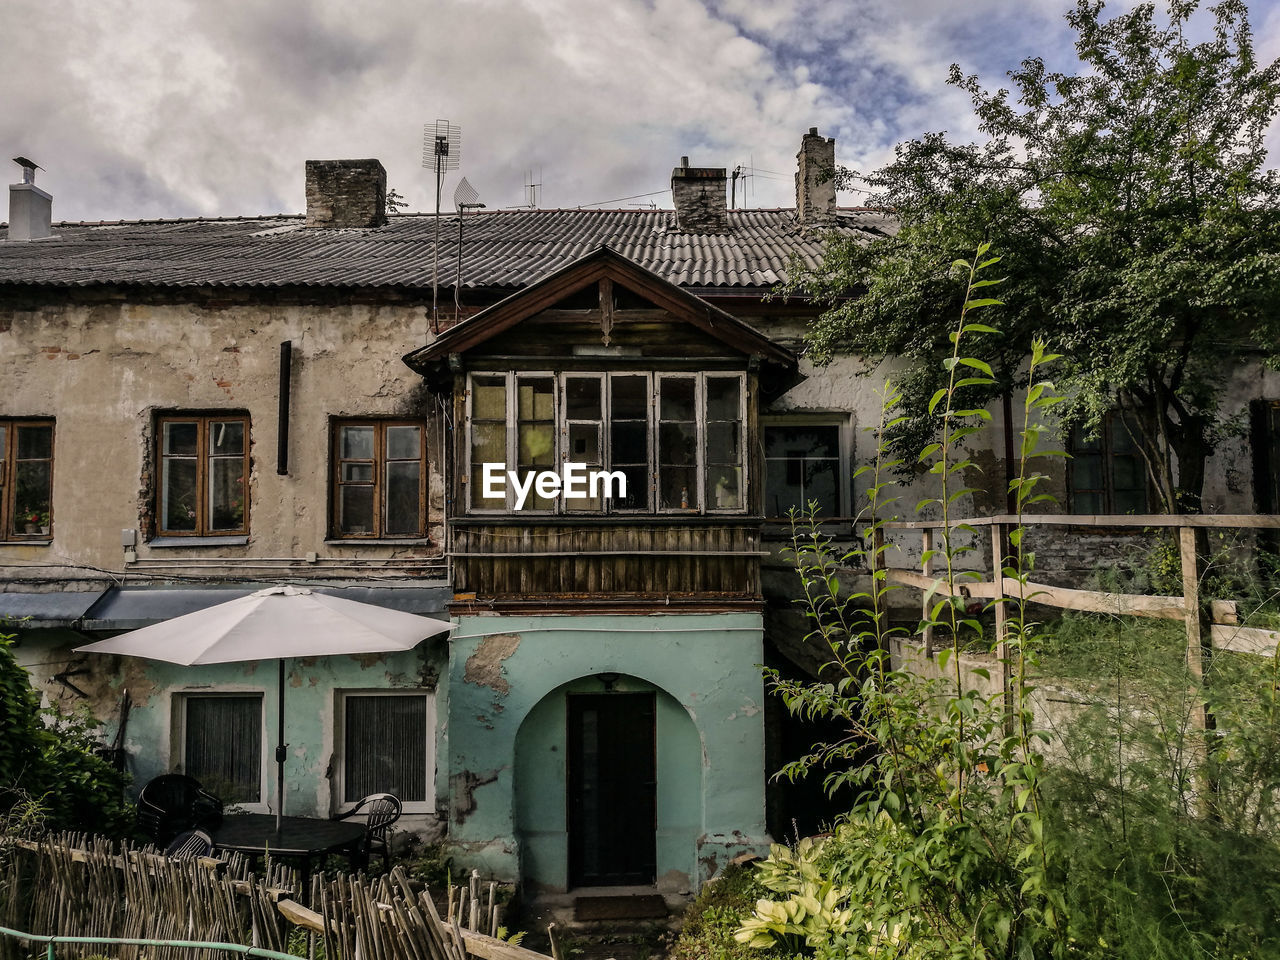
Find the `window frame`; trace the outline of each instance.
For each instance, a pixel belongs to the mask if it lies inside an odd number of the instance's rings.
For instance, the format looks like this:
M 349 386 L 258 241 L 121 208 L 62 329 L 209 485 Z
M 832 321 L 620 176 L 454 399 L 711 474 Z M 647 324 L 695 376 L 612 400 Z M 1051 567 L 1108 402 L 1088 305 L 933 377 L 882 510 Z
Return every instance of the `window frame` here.
M 407 697 L 414 696 L 424 698 L 424 734 L 427 751 L 425 770 L 424 801 L 406 801 L 401 796 L 402 812 L 412 814 L 436 814 L 437 745 L 436 740 L 436 699 L 434 690 L 421 687 L 406 688 L 355 688 L 335 690 L 334 711 L 334 787 L 333 808 L 335 812 L 347 812 L 355 807 L 357 801 L 346 801 L 348 747 L 347 734 L 346 703 L 349 698 L 379 696 Z
M 390 540 L 413 542 L 427 540 L 430 526 L 428 513 L 429 509 L 428 439 L 427 424 L 425 419 L 382 417 L 332 417 L 330 421 L 330 447 L 328 539 L 345 542 L 360 542 Z M 419 468 L 419 527 L 417 532 L 409 534 L 386 533 L 386 466 L 388 462 L 412 462 L 403 458 L 389 458 L 386 454 L 386 432 L 389 427 L 416 427 L 420 431 Z M 374 492 L 374 529 L 367 534 L 344 533 L 339 526 L 341 494 L 344 483 L 341 478 L 342 463 L 367 461 L 341 457 L 341 428 L 367 426 L 374 428 L 373 486 Z
M 155 456 L 154 463 L 156 486 L 154 501 L 154 529 L 156 538 L 180 538 L 201 539 L 248 536 L 250 528 L 251 417 L 246 410 L 190 412 L 175 411 L 158 414 L 155 421 L 154 450 Z M 242 507 L 241 526 L 235 529 L 210 530 L 209 506 L 207 502 L 209 483 L 209 466 L 213 459 L 208 452 L 208 431 L 211 423 L 240 421 L 243 425 L 242 478 Z M 196 463 L 196 527 L 194 531 L 172 530 L 165 527 L 164 503 L 166 478 L 165 473 L 164 430 L 167 423 L 194 423 L 198 424 Z
M 53 496 L 56 462 L 56 420 L 52 417 L 0 417 L 0 424 L 5 427 L 4 441 L 0 446 L 0 542 L 21 543 L 28 542 L 43 543 L 51 540 L 53 536 Z M 27 533 L 20 529 L 15 510 L 17 462 L 18 429 L 44 426 L 50 429 L 49 478 L 49 494 L 46 512 L 48 516 L 47 532 Z M 34 458 L 40 462 L 46 458 Z
M 199 699 L 254 698 L 259 703 L 259 727 L 260 753 L 258 767 L 258 783 L 259 801 L 227 801 L 227 805 L 233 805 L 248 812 L 265 813 L 270 811 L 270 799 L 269 795 L 271 766 L 269 759 L 272 753 L 267 726 L 266 693 L 262 688 L 212 688 L 208 689 L 179 691 L 174 694 L 173 728 L 173 755 L 177 760 L 176 769 L 188 774 L 187 751 L 188 713 L 188 702 Z
M 1114 460 L 1116 456 L 1133 456 L 1137 462 L 1142 480 L 1141 489 L 1145 503 L 1143 513 L 1151 510 L 1152 492 L 1151 486 L 1136 438 L 1132 438 L 1134 443 L 1134 452 L 1117 454 L 1114 447 L 1114 433 L 1116 429 L 1127 429 L 1124 425 L 1125 413 L 1120 410 L 1110 410 L 1103 418 L 1097 439 L 1100 448 L 1096 451 L 1083 451 L 1090 456 L 1099 456 L 1102 488 L 1077 488 L 1076 481 L 1075 458 L 1080 454 L 1077 450 L 1079 427 L 1074 427 L 1068 432 L 1067 450 L 1070 457 L 1066 463 L 1067 508 L 1070 515 L 1118 516 L 1137 515 L 1141 514 L 1119 513 L 1115 508 L 1116 489 Z M 1102 510 L 1096 513 L 1086 514 L 1077 508 L 1076 497 L 1080 492 L 1101 494 Z
M 647 480 L 649 484 L 649 506 L 645 508 L 605 507 L 599 510 L 567 509 L 563 496 L 557 497 L 553 509 L 514 508 L 515 496 L 511 483 L 506 483 L 506 505 L 502 508 L 477 506 L 474 488 L 463 492 L 466 516 L 509 516 L 513 515 L 595 517 L 618 516 L 691 516 L 708 515 L 737 516 L 750 513 L 751 467 L 748 408 L 748 375 L 740 370 L 669 371 L 649 370 L 604 370 L 598 369 L 544 370 L 469 370 L 465 386 L 465 464 L 459 472 L 468 487 L 475 487 L 473 440 L 475 378 L 504 380 L 507 416 L 506 443 L 506 464 L 518 464 L 519 425 L 517 388 L 522 379 L 551 379 L 555 386 L 553 396 L 555 449 L 552 462 L 559 469 L 567 462 L 568 423 L 564 413 L 566 379 L 599 377 L 602 384 L 600 433 L 602 470 L 613 470 L 611 390 L 612 377 L 647 377 Z M 661 508 L 659 485 L 659 438 L 661 381 L 665 378 L 691 378 L 695 380 L 695 420 L 696 426 L 695 465 L 698 506 Z M 742 477 L 738 508 L 707 508 L 705 492 L 707 429 L 706 378 L 736 379 L 739 386 L 740 454 Z
M 837 431 L 838 443 L 837 516 L 820 519 L 824 525 L 840 524 L 847 525 L 852 522 L 854 495 L 854 481 L 855 439 L 853 413 L 814 411 L 813 412 L 762 414 L 759 423 L 760 436 L 759 440 L 764 471 L 762 482 L 762 512 L 767 524 L 789 524 L 789 520 L 785 515 L 778 517 L 770 515 L 768 508 L 769 491 L 765 485 L 768 474 L 768 459 L 765 453 L 765 435 L 768 428 L 789 426 L 806 427 L 834 427 Z

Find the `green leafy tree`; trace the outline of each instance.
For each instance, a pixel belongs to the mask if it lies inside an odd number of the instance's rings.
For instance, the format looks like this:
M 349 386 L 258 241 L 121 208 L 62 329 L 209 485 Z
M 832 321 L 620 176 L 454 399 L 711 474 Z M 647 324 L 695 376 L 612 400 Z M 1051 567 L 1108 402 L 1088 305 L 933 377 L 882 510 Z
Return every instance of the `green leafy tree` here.
M 828 308 L 810 333 L 810 352 L 819 362 L 850 351 L 870 360 L 900 356 L 908 367 L 898 378 L 908 419 L 895 434 L 900 453 L 920 448 L 937 428 L 925 409 L 944 378 L 937 361 L 951 353 L 948 322 L 959 305 L 948 266 L 984 240 L 1003 252 L 1003 341 L 990 357 L 994 375 L 985 400 L 990 402 L 1021 385 L 1032 339 L 1041 335 L 1069 358 L 1058 383 L 1071 398 L 1063 407 L 1064 419 L 1094 427 L 1109 408 L 1127 411 L 1159 501 L 1170 512 L 1199 509 L 1207 459 L 1225 434 L 1233 413 L 1222 405 L 1226 377 L 1244 355 L 1275 361 L 1280 337 L 1280 260 L 1276 247 L 1280 179 L 1266 167 L 1265 133 L 1280 104 L 1280 61 L 1263 66 L 1256 62 L 1245 3 L 1226 0 L 1213 7 L 1210 39 L 1191 42 L 1196 0 L 1175 0 L 1161 13 L 1150 3 L 1106 21 L 1100 0 L 1080 0 L 1066 18 L 1077 33 L 1078 73 L 1053 72 L 1035 56 L 1010 73 L 1013 90 L 988 91 L 953 65 L 949 82 L 969 93 L 986 143 L 959 146 L 936 132 L 898 146 L 894 161 L 863 179 L 851 170 L 836 171 L 838 180 L 866 179 L 873 203 L 892 209 L 900 225 L 895 235 L 866 244 L 835 240 L 818 269 L 796 269 L 786 292 L 814 296 Z

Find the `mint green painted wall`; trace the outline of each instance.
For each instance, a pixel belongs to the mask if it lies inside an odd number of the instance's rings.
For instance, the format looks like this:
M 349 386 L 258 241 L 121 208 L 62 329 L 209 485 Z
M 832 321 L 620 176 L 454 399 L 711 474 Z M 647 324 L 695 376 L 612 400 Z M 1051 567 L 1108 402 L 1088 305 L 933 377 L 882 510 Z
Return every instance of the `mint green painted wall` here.
M 541 753 L 563 752 L 563 687 L 583 680 L 585 689 L 603 689 L 594 675 L 611 671 L 640 682 L 631 689 L 657 688 L 672 698 L 659 713 L 659 768 L 672 785 L 659 855 L 659 874 L 689 871 L 685 882 L 694 888 L 739 852 L 765 848 L 763 690 L 761 671 L 763 625 L 758 613 L 516 617 L 462 616 L 450 650 L 447 755 L 451 816 L 448 836 L 458 863 L 511 879 L 522 876 L 546 888 L 564 885 L 564 837 L 565 803 L 562 768 L 528 773 L 516 762 L 517 742 Z M 683 732 L 674 709 L 677 704 L 694 728 Z M 558 696 L 533 713 L 550 693 Z M 517 766 L 522 786 L 517 796 Z

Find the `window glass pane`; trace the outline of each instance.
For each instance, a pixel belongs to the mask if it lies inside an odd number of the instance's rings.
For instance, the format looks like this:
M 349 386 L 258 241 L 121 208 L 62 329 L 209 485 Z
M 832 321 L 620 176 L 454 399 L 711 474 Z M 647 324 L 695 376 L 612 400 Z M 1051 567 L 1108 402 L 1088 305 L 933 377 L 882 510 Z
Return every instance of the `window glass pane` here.
M 1074 491 L 1095 490 L 1101 490 L 1103 486 L 1102 477 L 1102 459 L 1100 455 L 1084 455 L 1076 454 L 1071 463 L 1072 486 Z
M 727 510 L 741 508 L 741 468 L 733 465 L 713 465 L 708 465 L 706 483 L 708 494 L 708 505 L 710 509 L 720 509 Z
M 660 381 L 660 416 L 661 420 L 693 421 L 695 417 L 695 392 L 696 382 L 695 378 L 677 377 L 663 377 Z
M 339 514 L 338 523 L 340 532 L 344 534 L 369 534 L 374 532 L 374 488 L 370 485 L 344 485 L 339 491 Z
M 505 378 L 477 378 L 473 382 L 472 411 L 472 419 L 507 420 Z
M 1139 451 L 1134 439 L 1137 429 L 1122 417 L 1116 415 L 1111 422 L 1111 443 L 1113 452 L 1132 454 Z
M 661 423 L 659 430 L 659 460 L 660 464 L 687 465 L 695 463 L 696 451 L 696 424 L 690 423 Z
M 650 468 L 645 464 L 635 465 L 615 465 L 611 469 L 616 472 L 622 472 L 626 478 L 626 498 L 615 498 L 610 501 L 610 506 L 615 509 L 649 509 Z
M 740 422 L 709 422 L 706 427 L 707 433 L 706 459 L 710 462 L 736 464 L 740 463 Z
M 16 431 L 16 459 L 48 459 L 52 457 L 53 437 L 53 427 L 46 425 L 37 426 L 17 426 Z M 3 442 L 0 438 L 0 453 L 3 453 Z
M 214 459 L 211 464 L 211 472 L 208 489 L 210 513 L 209 529 L 214 531 L 241 530 L 244 525 L 244 481 L 243 472 L 244 462 L 241 456 Z
M 614 376 L 610 378 L 611 388 L 611 415 L 614 420 L 640 420 L 644 421 L 648 419 L 649 392 L 647 378 L 642 376 Z
M 209 445 L 208 452 L 210 456 L 235 455 L 244 453 L 244 422 L 240 420 L 233 421 L 213 421 L 209 423 Z
M 552 378 L 521 378 L 518 382 L 518 415 L 521 420 L 552 420 L 554 415 L 554 387 Z
M 505 422 L 498 423 L 475 423 L 472 427 L 472 459 L 474 467 L 486 462 L 505 464 L 507 457 L 506 445 L 507 429 Z
M 388 462 L 386 472 L 386 524 L 385 533 L 393 535 L 418 535 L 420 531 L 420 481 L 421 473 L 419 460 Z
M 1077 491 L 1073 492 L 1072 504 L 1075 512 L 1082 514 L 1100 514 L 1104 512 L 1101 492 L 1095 491 Z
M 589 378 L 583 377 L 568 377 L 565 382 L 565 399 L 566 403 L 565 418 L 569 420 L 599 420 L 601 416 L 601 380 L 594 376 Z
M 371 793 L 391 792 L 403 801 L 418 802 L 427 800 L 428 763 L 427 698 L 421 695 L 347 696 L 345 700 L 344 735 L 344 801 L 354 802 Z
M 602 462 L 600 457 L 599 442 L 599 425 L 591 423 L 575 423 L 568 426 L 568 441 L 569 447 L 567 454 L 570 462 L 598 465 Z
M 771 517 L 785 517 L 791 508 L 801 509 L 803 505 L 803 490 L 800 471 L 790 469 L 797 461 L 770 458 L 766 460 L 765 475 L 765 515 Z
M 506 476 L 504 470 L 500 472 L 500 482 L 495 482 L 495 489 L 504 492 L 500 496 L 493 498 L 484 498 L 484 475 L 481 463 L 477 461 L 472 466 L 469 481 L 473 506 L 483 509 L 505 509 L 506 505 L 505 493 L 509 485 L 509 480 Z
M 611 460 L 614 465 L 625 464 L 642 464 L 648 462 L 648 427 L 644 422 L 629 422 L 619 423 L 615 422 L 611 429 Z
M 195 422 L 164 422 L 163 427 L 163 453 L 168 455 L 183 456 L 196 456 L 198 452 L 199 425 Z
M 662 466 L 659 470 L 659 485 L 660 507 L 664 509 L 697 509 L 696 475 L 693 467 Z
M 1135 456 L 1118 456 L 1113 457 L 1112 466 L 1113 487 L 1116 491 L 1137 489 L 1144 486 L 1144 473 L 1142 465 Z
M 1114 512 L 1120 514 L 1132 513 L 1137 514 L 1145 514 L 1147 510 L 1147 503 L 1145 489 L 1123 491 L 1117 490 L 1114 497 Z
M 739 378 L 714 377 L 708 376 L 706 380 L 706 420 L 741 420 L 741 382 Z
M 372 460 L 374 452 L 374 426 L 344 426 L 340 428 L 340 456 L 344 459 L 359 459 Z
M 765 425 L 764 430 L 765 456 L 770 458 L 779 457 L 839 457 L 839 427 L 832 425 Z
M 518 439 L 518 461 L 522 469 L 534 466 L 549 466 L 554 464 L 554 431 L 552 423 L 522 423 L 519 428 Z
M 341 465 L 341 474 L 343 483 L 372 483 L 374 478 L 374 465 L 370 462 L 346 462 Z
M 1072 454 L 1084 452 L 1096 452 L 1101 450 L 1101 438 L 1096 435 L 1088 436 L 1081 427 L 1072 428 L 1070 446 Z
M 400 425 L 386 427 L 386 438 L 387 458 L 392 459 L 420 459 L 421 451 L 421 444 L 420 440 L 421 428 L 417 426 Z
M 261 697 L 211 696 L 207 697 L 188 697 L 186 701 L 184 766 L 186 774 L 200 781 L 204 789 L 217 796 L 226 804 L 259 801 L 262 769 Z
M 14 524 L 17 532 L 39 532 L 39 528 L 49 526 L 49 510 L 51 499 L 51 460 L 35 460 L 31 461 L 20 461 L 14 464 Z M 27 526 L 35 526 L 35 530 L 27 531 Z
M 177 459 L 165 457 L 163 461 L 161 516 L 163 529 L 168 531 L 189 532 L 197 529 L 197 461 L 193 459 Z
M 803 492 L 805 502 L 816 500 L 818 516 L 837 516 L 839 512 L 839 462 L 833 458 L 822 460 L 806 460 L 804 464 L 804 483 Z

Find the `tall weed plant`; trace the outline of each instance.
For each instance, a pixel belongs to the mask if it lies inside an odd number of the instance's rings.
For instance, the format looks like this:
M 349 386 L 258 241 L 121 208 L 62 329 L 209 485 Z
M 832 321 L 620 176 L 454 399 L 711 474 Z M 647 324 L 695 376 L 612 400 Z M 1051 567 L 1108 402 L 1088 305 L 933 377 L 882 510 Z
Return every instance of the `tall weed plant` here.
M 1187 670 L 1182 623 L 1074 617 L 1047 626 L 1030 619 L 1035 556 L 1027 547 L 1022 515 L 1046 499 L 1043 458 L 1066 456 L 1045 446 L 1047 411 L 1061 399 L 1045 372 L 1056 358 L 1037 340 L 1028 361 L 1016 475 L 1010 485 L 1018 520 L 999 551 L 1003 588 L 1000 633 L 973 612 L 961 588 L 982 577 L 964 557 L 989 535 L 956 516 L 972 491 L 964 481 L 979 470 L 965 452 L 990 418 L 986 410 L 965 403 L 966 394 L 992 386 L 992 370 L 976 353 L 995 328 L 974 321 L 973 314 L 1001 303 L 978 292 L 1001 282 L 983 274 L 998 263 L 984 244 L 973 261 L 956 261 L 967 277 L 967 294 L 946 364 L 947 382 L 928 405 L 939 437 L 917 456 L 937 491 L 915 505 L 915 514 L 937 524 L 940 535 L 923 558 L 937 571 L 921 622 L 912 630 L 891 620 L 885 525 L 899 518 L 898 466 L 885 437 L 901 422 L 898 392 L 890 382 L 882 389 L 874 459 L 856 473 L 868 482 L 860 513 L 867 537 L 852 550 L 839 551 L 811 508 L 794 520 L 791 554 L 801 579 L 810 640 L 831 655 L 819 682 L 795 681 L 770 673 L 771 686 L 797 715 L 840 719 L 848 736 L 815 746 L 780 775 L 821 774 L 828 789 L 851 788 L 857 800 L 830 836 L 775 848 L 756 878 L 769 892 L 737 931 L 738 942 L 781 955 L 878 958 L 1253 957 L 1280 955 L 1280 659 L 1217 655 L 1204 686 Z M 1053 692 L 1038 689 L 1043 651 L 1054 673 L 1074 656 L 1069 714 L 1046 709 Z M 1190 717 L 1204 699 L 1219 719 L 1208 752 Z M 869 588 L 849 593 L 840 573 L 861 566 L 871 571 Z M 918 640 L 928 629 L 938 650 L 935 667 L 924 669 Z M 961 664 L 962 652 L 987 651 L 987 668 Z M 1205 804 L 1205 784 L 1213 784 L 1215 803 Z

